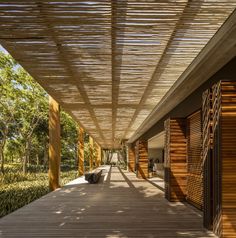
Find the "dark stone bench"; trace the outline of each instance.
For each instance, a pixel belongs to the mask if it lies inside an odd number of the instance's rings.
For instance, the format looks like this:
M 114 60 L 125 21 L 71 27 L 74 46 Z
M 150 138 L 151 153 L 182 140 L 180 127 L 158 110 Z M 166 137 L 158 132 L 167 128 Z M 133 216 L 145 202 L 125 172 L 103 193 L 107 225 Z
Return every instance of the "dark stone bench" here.
M 98 183 L 99 180 L 102 174 L 102 169 L 96 169 L 96 170 L 91 172 L 85 173 L 85 181 L 86 179 L 89 183 L 93 184 Z

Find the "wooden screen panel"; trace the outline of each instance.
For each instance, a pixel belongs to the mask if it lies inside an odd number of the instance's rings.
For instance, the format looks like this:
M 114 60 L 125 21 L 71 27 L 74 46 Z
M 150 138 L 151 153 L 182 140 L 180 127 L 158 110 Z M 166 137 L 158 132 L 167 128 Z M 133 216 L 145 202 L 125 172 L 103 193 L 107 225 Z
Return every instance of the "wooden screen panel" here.
M 222 237 L 222 209 L 221 204 L 222 206 L 221 198 L 222 194 L 221 181 L 221 163 L 222 159 L 220 155 L 220 149 L 221 145 L 220 138 L 220 116 L 221 104 L 220 100 L 221 96 L 221 83 L 219 82 L 220 83 L 214 85 L 212 88 L 212 99 L 213 117 L 212 121 L 213 141 L 213 177 L 213 229 L 214 233 L 218 235 L 220 237 Z
M 231 238 L 236 237 L 236 82 L 221 82 L 221 116 L 220 120 L 221 132 L 221 154 L 222 159 L 221 166 L 222 175 L 221 173 L 221 181 L 222 195 L 221 200 L 222 212 L 222 231 L 223 237 L 229 237 Z
M 184 201 L 186 196 L 187 172 L 187 167 L 186 158 L 187 154 L 186 141 L 186 120 L 181 118 L 176 118 L 174 119 L 168 119 L 165 123 L 165 160 L 164 164 L 165 168 L 165 197 L 170 201 Z
M 212 160 L 212 144 L 213 140 L 212 125 L 212 91 L 213 90 L 209 89 L 203 93 L 202 98 L 202 121 L 203 127 L 202 125 L 203 147 L 203 182 L 204 180 L 203 187 L 203 195 L 204 193 L 203 200 L 203 220 L 204 226 L 208 229 L 212 229 L 213 219 L 213 172 L 212 165 L 213 167 Z
M 128 162 L 128 168 L 130 172 L 135 172 L 135 151 L 133 146 L 131 144 L 128 148 L 129 161 Z
M 140 139 L 137 143 L 138 160 L 137 169 L 137 177 L 142 178 L 148 178 L 148 145 L 147 141 L 141 140 Z
M 213 169 L 213 231 L 220 237 L 228 237 L 232 238 L 236 237 L 236 146 L 235 148 L 236 140 L 236 82 L 221 81 L 214 85 L 212 90 L 213 90 L 212 96 L 213 106 Z
M 187 201 L 199 209 L 202 209 L 203 205 L 203 174 L 202 151 L 202 134 L 201 115 L 201 111 L 198 111 L 191 115 L 187 119 L 187 159 L 188 175 L 187 182 L 186 197 Z

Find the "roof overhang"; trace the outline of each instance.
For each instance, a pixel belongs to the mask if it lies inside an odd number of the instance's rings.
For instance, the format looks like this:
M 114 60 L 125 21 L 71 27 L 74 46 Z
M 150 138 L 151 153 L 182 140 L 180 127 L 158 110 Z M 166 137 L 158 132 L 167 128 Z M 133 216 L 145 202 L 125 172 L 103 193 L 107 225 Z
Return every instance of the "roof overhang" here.
M 152 112 L 146 119 L 131 138 L 127 142 L 131 143 L 139 138 L 153 126 L 163 117 L 173 109 L 186 98 L 194 91 L 205 82 L 226 64 L 232 59 L 236 56 L 236 11 L 234 11 L 224 24 L 189 66 L 157 105 Z

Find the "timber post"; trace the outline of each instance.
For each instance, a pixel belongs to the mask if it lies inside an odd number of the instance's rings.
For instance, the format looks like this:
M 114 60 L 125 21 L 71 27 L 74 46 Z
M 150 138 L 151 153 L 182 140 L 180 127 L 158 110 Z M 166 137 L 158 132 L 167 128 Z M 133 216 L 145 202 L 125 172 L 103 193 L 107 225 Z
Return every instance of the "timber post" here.
M 83 128 L 79 126 L 78 129 L 78 168 L 79 176 L 85 175 L 84 174 L 84 130 Z
M 148 178 L 149 174 L 148 169 L 148 145 L 147 141 L 143 140 L 138 140 L 136 144 L 137 148 L 137 177 L 142 178 Z
M 49 184 L 50 190 L 54 190 L 60 187 L 59 181 L 60 173 L 61 152 L 60 131 L 60 107 L 58 103 L 50 96 L 49 97 Z
M 93 161 L 94 163 L 94 153 L 93 155 L 94 144 L 93 139 L 90 135 L 89 138 L 89 169 L 91 172 L 94 168 Z

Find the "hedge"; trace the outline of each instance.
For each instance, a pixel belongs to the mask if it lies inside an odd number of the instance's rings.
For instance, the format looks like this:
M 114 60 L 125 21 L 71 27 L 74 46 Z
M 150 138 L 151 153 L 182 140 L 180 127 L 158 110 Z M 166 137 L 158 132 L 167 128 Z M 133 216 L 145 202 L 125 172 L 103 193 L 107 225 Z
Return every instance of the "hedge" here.
M 25 175 L 18 173 L 7 173 L 7 174 L 0 176 L 0 218 L 33 201 L 48 193 L 49 192 L 48 183 L 48 177 L 47 173 L 33 173 Z M 76 178 L 77 174 L 76 171 L 70 171 L 66 172 L 61 172 L 61 184 L 62 186 L 72 180 Z

